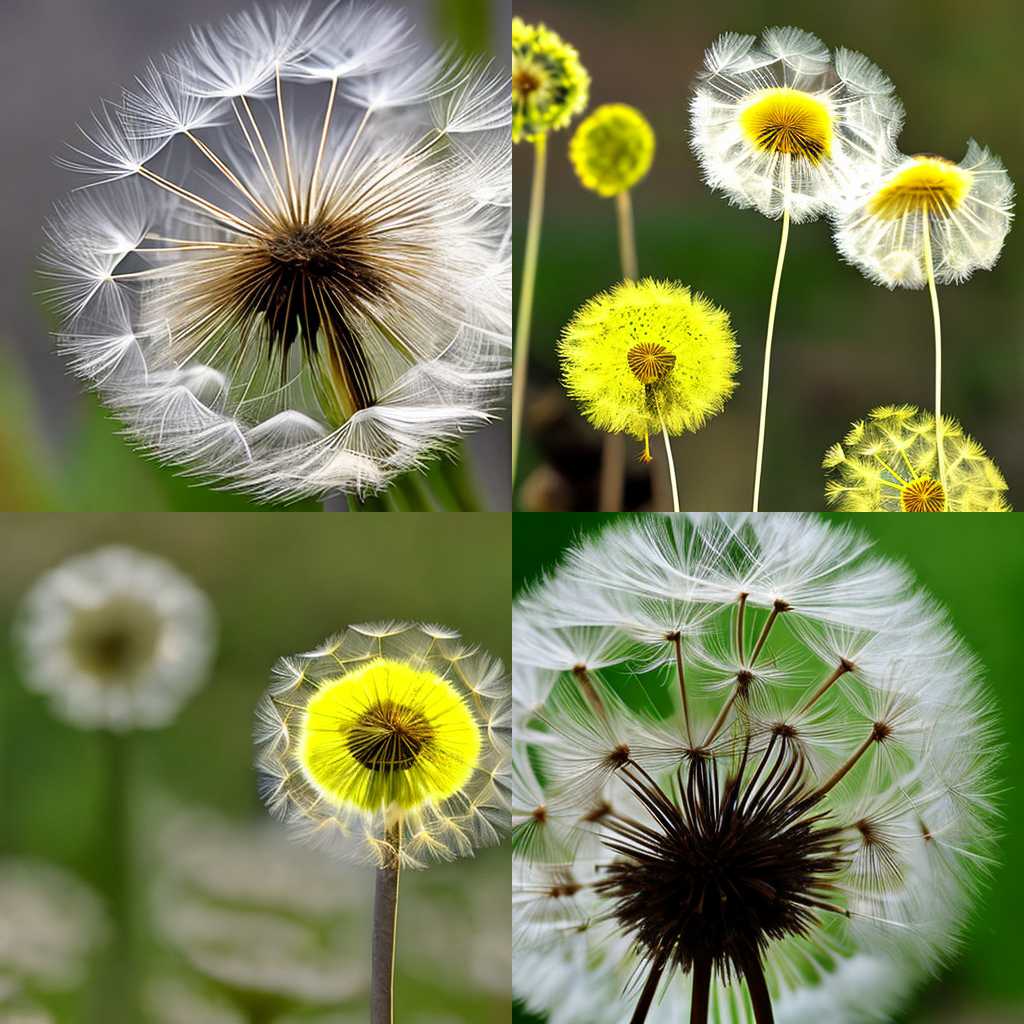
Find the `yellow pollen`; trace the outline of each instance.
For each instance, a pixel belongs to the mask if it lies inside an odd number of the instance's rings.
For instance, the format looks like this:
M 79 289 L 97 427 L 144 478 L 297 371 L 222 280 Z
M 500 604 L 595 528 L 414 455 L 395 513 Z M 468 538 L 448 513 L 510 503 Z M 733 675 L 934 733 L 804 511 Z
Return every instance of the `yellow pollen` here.
M 941 483 L 929 477 L 920 477 L 903 486 L 900 493 L 900 506 L 902 512 L 941 512 L 945 509 L 946 499 Z
M 800 157 L 815 165 L 830 156 L 833 136 L 833 123 L 831 114 L 825 104 L 811 94 L 790 88 L 781 87 L 761 91 L 740 113 L 740 125 L 747 138 L 755 147 L 763 152 Z
M 626 358 L 629 369 L 644 386 L 658 383 L 665 379 L 673 369 L 677 357 L 660 344 L 651 342 L 644 342 L 633 346 L 628 350 Z
M 945 218 L 958 209 L 970 190 L 971 174 L 941 157 L 922 155 L 913 158 L 914 162 L 898 172 L 871 197 L 866 212 L 885 220 L 896 220 L 908 214 L 919 213 Z

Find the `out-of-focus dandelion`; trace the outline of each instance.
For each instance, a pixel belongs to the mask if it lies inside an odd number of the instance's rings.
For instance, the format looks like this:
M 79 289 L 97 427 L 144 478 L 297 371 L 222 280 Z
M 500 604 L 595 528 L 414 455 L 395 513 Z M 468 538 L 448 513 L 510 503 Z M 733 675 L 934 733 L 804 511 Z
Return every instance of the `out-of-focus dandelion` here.
M 1005 496 L 1007 485 L 998 467 L 988 458 L 983 447 L 965 432 L 957 421 L 946 417 L 941 431 L 943 459 L 940 463 L 934 416 L 911 406 L 890 406 L 874 409 L 866 419 L 853 424 L 843 441 L 830 447 L 822 464 L 829 474 L 825 492 L 828 504 L 844 512 L 1011 512 Z
M 614 197 L 616 204 L 620 260 L 624 280 L 634 280 L 639 276 L 631 195 L 631 189 L 645 177 L 654 161 L 655 139 L 653 129 L 640 112 L 626 104 L 609 104 L 599 107 L 579 125 L 570 143 L 570 157 L 578 178 L 585 187 L 604 197 Z M 603 511 L 619 511 L 622 506 L 626 464 L 626 445 L 622 435 L 609 433 L 604 438 L 598 507 Z M 652 486 L 655 479 L 655 472 L 652 466 Z
M 400 14 L 334 2 L 317 16 L 307 6 L 239 14 L 216 30 L 195 30 L 190 41 L 147 70 L 119 103 L 104 105 L 65 164 L 94 180 L 60 208 L 48 228 L 47 270 L 55 279 L 62 345 L 76 371 L 97 386 L 146 450 L 264 499 L 378 491 L 468 430 L 489 421 L 507 385 L 511 281 L 509 228 L 511 184 L 507 77 L 483 65 L 420 52 Z
M 26 686 L 49 697 L 54 714 L 76 727 L 104 730 L 106 785 L 105 802 L 109 903 L 117 926 L 117 939 L 108 962 L 111 1021 L 137 1020 L 134 963 L 134 896 L 133 749 L 130 732 L 166 726 L 205 680 L 214 649 L 214 616 L 208 599 L 188 578 L 162 559 L 124 547 L 109 547 L 71 558 L 42 576 L 25 596 L 15 629 Z
M 937 284 L 963 283 L 976 269 L 991 269 L 998 259 L 1012 220 L 1014 185 L 997 157 L 970 139 L 964 159 L 958 164 L 929 153 L 906 158 L 894 150 L 877 174 L 851 191 L 836 216 L 835 238 L 840 253 L 874 282 L 890 287 L 929 288 L 934 330 L 935 370 L 933 426 L 944 431 L 946 421 L 942 415 L 942 341 Z M 945 494 L 951 494 L 954 487 L 946 459 L 947 446 L 941 438 L 936 443 L 938 455 L 938 480 Z
M 85 986 L 90 961 L 106 940 L 108 926 L 100 901 L 86 885 L 58 867 L 42 862 L 8 858 L 0 861 L 0 989 L 8 989 L 8 997 L 17 993 L 38 994 L 72 990 Z
M 586 418 L 599 430 L 628 434 L 644 441 L 643 462 L 651 461 L 649 434 L 661 433 L 670 471 L 674 509 L 679 512 L 679 495 L 669 436 L 701 428 L 710 417 L 721 411 L 735 387 L 736 347 L 727 312 L 680 284 L 646 279 L 639 282 L 626 281 L 587 302 L 565 328 L 558 346 L 566 391 L 579 402 Z
M 542 223 L 547 155 L 547 138 L 550 131 L 563 129 L 587 106 L 590 80 L 576 50 L 544 25 L 531 25 L 514 16 L 512 23 L 512 142 L 528 141 L 533 144 L 534 160 L 525 253 L 521 270 L 521 281 L 515 337 L 512 390 L 512 479 L 515 483 L 527 378 L 530 329 Z
M 870 178 L 883 163 L 902 124 L 903 109 L 888 78 L 862 55 L 839 47 L 833 55 L 817 37 L 793 27 L 766 29 L 760 37 L 727 33 L 714 42 L 705 55 L 705 66 L 695 88 L 691 109 L 693 146 L 709 186 L 726 194 L 730 201 L 742 207 L 753 207 L 772 219 L 782 218 L 782 232 L 767 325 L 759 428 L 752 508 L 759 509 L 771 352 L 777 304 L 791 221 L 798 224 L 832 211 L 853 182 Z
M 275 670 L 275 682 L 258 708 L 256 737 L 261 790 L 269 809 L 304 840 L 334 847 L 343 858 L 375 864 L 377 871 L 373 941 L 372 1024 L 391 1024 L 392 982 L 399 873 L 402 867 L 424 868 L 432 862 L 470 855 L 476 847 L 496 843 L 509 828 L 507 765 L 511 727 L 509 681 L 500 662 L 463 643 L 456 632 L 437 626 L 390 622 L 350 627 L 317 650 L 280 660 Z
M 211 983 L 245 1019 L 273 1019 L 288 1010 L 306 1006 L 336 1006 L 364 1000 L 366 991 L 362 944 L 355 941 L 354 920 L 363 916 L 368 902 L 365 886 L 324 854 L 296 847 L 275 830 L 229 822 L 212 812 L 177 809 L 167 815 L 152 852 L 160 871 L 153 907 L 158 934 L 190 967 Z
M 614 526 L 574 547 L 558 570 L 520 599 L 513 614 L 514 660 L 533 713 L 513 750 L 519 786 L 514 839 L 514 988 L 531 1009 L 569 1024 L 753 1022 L 824 1020 L 844 1024 L 887 1016 L 922 974 L 948 956 L 989 859 L 996 750 L 977 665 L 941 609 L 900 566 L 874 555 L 858 533 L 800 514 L 646 516 Z

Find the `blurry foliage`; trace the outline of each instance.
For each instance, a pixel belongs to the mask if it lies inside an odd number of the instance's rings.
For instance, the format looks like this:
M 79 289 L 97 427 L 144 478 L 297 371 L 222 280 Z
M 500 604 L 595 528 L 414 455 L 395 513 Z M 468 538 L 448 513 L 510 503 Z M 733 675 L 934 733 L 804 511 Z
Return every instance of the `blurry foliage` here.
M 909 565 L 921 583 L 950 611 L 954 624 L 983 663 L 989 691 L 995 702 L 995 719 L 1007 749 L 1001 774 L 1006 782 L 1001 807 L 1005 824 L 992 880 L 985 885 L 960 952 L 951 951 L 950 964 L 938 980 L 926 985 L 901 1022 L 908 1024 L 970 1020 L 970 1009 L 998 1006 L 1008 1013 L 1024 1011 L 1024 977 L 1018 967 L 1024 942 L 1018 924 L 1024 912 L 1024 832 L 1018 826 L 1024 818 L 1024 791 L 1019 784 L 1024 775 L 1024 690 L 1019 686 L 1020 661 L 1017 631 L 1024 607 L 1024 528 L 1012 519 L 965 523 L 936 517 L 897 522 L 886 517 L 854 521 L 876 540 L 876 551 Z M 595 514 L 515 515 L 513 581 L 517 591 L 554 565 L 574 538 L 597 529 L 613 516 Z M 535 1020 L 517 1009 L 513 1020 L 524 1023 Z M 825 519 L 850 522 L 851 515 L 827 514 Z

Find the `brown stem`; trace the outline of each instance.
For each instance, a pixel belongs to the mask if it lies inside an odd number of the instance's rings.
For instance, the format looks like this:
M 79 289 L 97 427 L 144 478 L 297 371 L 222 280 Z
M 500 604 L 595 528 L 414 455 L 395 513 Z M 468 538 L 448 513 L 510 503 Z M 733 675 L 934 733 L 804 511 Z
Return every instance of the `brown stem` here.
M 596 715 L 603 720 L 607 720 L 607 711 L 601 698 L 589 676 L 586 666 L 581 664 L 575 666 L 572 670 L 582 693 Z
M 388 830 L 388 844 L 391 850 L 388 863 L 377 870 L 376 876 L 372 941 L 371 1018 L 371 1024 L 393 1024 L 393 985 L 399 888 L 401 825 Z
M 811 798 L 812 801 L 817 802 L 830 792 L 852 769 L 872 745 L 880 739 L 878 726 L 876 725 L 868 736 L 846 762 L 824 783 L 815 791 Z
M 742 665 L 744 661 L 745 631 L 745 609 L 747 600 L 749 595 L 744 592 L 739 595 L 739 600 L 736 624 L 736 642 L 738 657 L 738 663 Z
M 756 1024 L 775 1024 L 770 996 L 764 974 L 763 967 L 759 958 L 756 953 L 748 957 L 741 966 L 746 980 L 755 1018 Z
M 685 676 L 682 653 L 681 636 L 677 631 L 670 638 L 674 644 L 677 673 L 685 724 L 688 745 L 692 748 L 693 742 L 685 680 Z
M 756 661 L 766 641 L 779 614 L 787 610 L 789 606 L 781 601 L 776 601 L 760 633 L 750 657 L 749 665 L 752 666 Z
M 630 1021 L 630 1024 L 643 1024 L 647 1017 L 653 1002 L 665 965 L 665 961 L 663 957 L 653 963 L 643 990 Z
M 805 713 L 813 707 L 817 702 L 831 687 L 835 682 L 845 674 L 852 670 L 853 666 L 845 659 L 842 659 L 837 667 L 822 683 L 797 713 L 801 714 Z
M 694 961 L 692 969 L 692 988 L 690 1024 L 707 1024 L 709 1008 L 710 986 L 712 967 L 711 960 L 705 957 Z
M 707 748 L 720 733 L 727 719 L 729 713 L 735 701 L 739 691 L 738 685 L 733 687 L 732 692 L 720 711 L 718 716 L 705 737 L 702 747 Z

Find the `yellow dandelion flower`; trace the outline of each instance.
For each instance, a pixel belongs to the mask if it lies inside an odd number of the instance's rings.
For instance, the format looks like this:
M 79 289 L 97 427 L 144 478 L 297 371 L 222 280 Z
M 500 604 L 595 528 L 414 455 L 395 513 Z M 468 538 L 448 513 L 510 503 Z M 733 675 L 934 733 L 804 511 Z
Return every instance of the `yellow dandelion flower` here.
M 965 434 L 959 422 L 947 417 L 942 420 L 945 484 L 940 473 L 935 420 L 931 413 L 906 405 L 875 408 L 866 420 L 856 423 L 842 442 L 829 447 L 822 464 L 829 474 L 826 486 L 826 503 L 842 512 L 1005 512 L 1011 510 L 1005 499 L 1006 483 L 999 470 L 976 440 Z
M 612 197 L 632 188 L 647 174 L 652 164 L 655 148 L 655 136 L 650 124 L 638 110 L 625 104 L 607 104 L 597 108 L 577 128 L 570 143 L 569 156 L 577 175 L 584 186 L 604 197 Z
M 586 302 L 564 329 L 559 345 L 564 385 L 571 396 L 578 401 L 586 418 L 599 430 L 627 434 L 645 441 L 644 461 L 650 460 L 649 434 L 658 431 L 671 435 L 699 429 L 710 417 L 720 412 L 735 388 L 737 349 L 728 313 L 681 284 L 647 279 L 638 282 L 626 281 Z
M 590 76 L 580 62 L 578 51 L 543 24 L 529 25 L 517 16 L 512 21 L 512 98 L 513 112 L 512 137 L 514 142 L 534 140 L 550 131 L 565 128 L 574 116 L 584 109 L 588 101 Z

